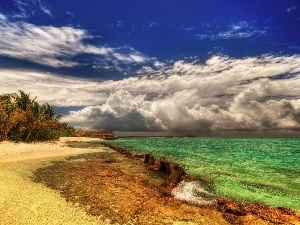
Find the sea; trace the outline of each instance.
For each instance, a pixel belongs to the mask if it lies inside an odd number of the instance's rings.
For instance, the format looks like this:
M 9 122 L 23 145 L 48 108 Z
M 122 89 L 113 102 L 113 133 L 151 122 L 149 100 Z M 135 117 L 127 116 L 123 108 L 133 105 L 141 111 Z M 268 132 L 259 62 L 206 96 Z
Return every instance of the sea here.
M 173 191 L 175 197 L 197 204 L 204 204 L 209 202 L 205 196 L 226 197 L 242 201 L 265 204 L 276 207 L 282 207 L 300 210 L 300 138 L 225 138 L 183 137 L 141 137 L 137 138 L 121 138 L 107 142 L 113 145 L 124 147 L 136 154 L 151 153 L 156 159 L 163 158 L 183 165 L 186 171 L 193 179 L 184 181 L 177 186 Z

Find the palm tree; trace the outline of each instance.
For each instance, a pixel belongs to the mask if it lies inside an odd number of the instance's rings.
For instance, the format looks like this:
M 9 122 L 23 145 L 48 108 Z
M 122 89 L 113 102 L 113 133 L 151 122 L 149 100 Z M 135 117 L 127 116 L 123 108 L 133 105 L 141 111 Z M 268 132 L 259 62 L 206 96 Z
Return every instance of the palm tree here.
M 64 123 L 60 123 L 59 120 L 62 116 L 55 116 L 55 112 L 54 107 L 47 104 L 42 104 L 42 105 L 35 101 L 36 97 L 32 100 L 29 95 L 22 91 L 19 91 L 19 94 L 10 94 L 0 95 L 0 141 L 10 138 L 13 140 L 22 140 L 26 141 L 35 140 L 53 140 L 59 138 L 60 135 L 70 135 L 76 130 Z
M 22 111 L 26 111 L 35 101 L 36 97 L 32 100 L 30 98 L 29 94 L 27 94 L 23 91 L 19 90 L 19 95 L 15 93 L 16 94 L 13 94 L 15 99 L 15 103 L 19 109 L 24 110 Z
M 24 117 L 23 111 L 18 108 L 18 107 L 15 103 L 15 95 L 13 94 L 6 94 L 0 96 L 0 140 L 7 140 L 7 136 L 10 130 L 21 122 Z
M 38 131 L 36 132 L 52 129 L 58 128 L 59 127 L 59 123 L 58 118 L 60 117 L 55 118 L 55 116 L 54 107 L 53 107 L 48 104 L 40 105 L 39 103 L 35 102 L 35 98 L 34 100 L 28 102 L 25 112 L 25 118 L 26 130 L 27 134 L 25 138 L 26 142 L 30 140 L 31 135 L 33 131 Z

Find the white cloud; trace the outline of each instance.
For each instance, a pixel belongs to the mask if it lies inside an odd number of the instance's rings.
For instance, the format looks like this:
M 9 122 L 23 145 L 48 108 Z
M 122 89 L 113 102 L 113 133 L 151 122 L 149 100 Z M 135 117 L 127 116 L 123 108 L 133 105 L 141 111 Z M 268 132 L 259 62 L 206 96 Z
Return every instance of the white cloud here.
M 37 4 L 41 10 L 43 12 L 48 15 L 48 16 L 53 17 L 52 13 L 51 12 L 50 7 L 45 4 L 45 3 L 40 0 L 36 0 L 36 1 L 33 0 L 33 2 L 37 2 L 34 4 Z
M 159 24 L 158 22 L 153 21 L 153 23 L 152 21 L 148 27 L 150 28 L 156 26 L 160 25 Z
M 214 56 L 204 64 L 196 64 L 179 61 L 172 66 L 161 68 L 156 70 L 148 67 L 143 69 L 144 76 L 116 81 L 107 84 L 113 91 L 117 91 L 119 87 L 128 90 L 132 96 L 144 94 L 143 99 L 139 101 L 139 111 L 143 116 L 147 115 L 140 112 L 151 112 L 151 117 L 161 122 L 161 128 L 156 131 L 166 130 L 175 132 L 182 131 L 192 131 L 243 130 L 285 129 L 299 126 L 300 72 L 299 64 L 300 57 L 296 55 L 287 57 L 264 56 L 260 58 L 233 59 L 222 56 Z M 112 124 L 94 121 L 95 128 L 118 128 L 107 114 L 106 118 Z M 128 103 L 132 98 L 127 96 L 127 101 L 117 101 L 123 112 L 131 113 L 132 107 L 127 110 L 125 106 L 131 106 L 135 101 Z M 113 117 L 120 115 L 125 120 L 128 114 L 123 115 L 113 113 Z M 290 106 L 289 114 L 284 113 L 286 105 Z M 128 131 L 133 131 L 137 128 L 128 126 Z M 276 79 L 280 75 L 284 76 L 280 79 Z M 76 112 L 73 112 L 72 116 L 76 116 Z M 141 126 L 145 125 L 140 120 Z
M 152 64 L 157 68 L 162 68 L 166 66 L 166 64 L 158 61 L 156 61 Z
M 9 15 L 12 17 L 17 18 L 21 18 L 25 19 L 30 17 L 35 16 L 38 14 L 41 15 L 45 15 L 49 17 L 53 17 L 52 13 L 51 12 L 50 6 L 49 6 L 42 0 L 11 0 L 12 4 L 14 4 L 18 10 L 17 12 L 13 12 Z
M 258 84 L 253 85 L 241 92 L 232 100 L 228 109 L 221 109 L 218 105 L 202 106 L 196 104 L 192 107 L 187 107 L 181 99 L 178 99 L 179 94 L 175 94 L 166 98 L 147 101 L 144 96 L 139 96 L 135 97 L 130 93 L 124 90 L 120 90 L 110 95 L 105 104 L 97 106 L 91 106 L 75 112 L 75 110 L 63 120 L 79 127 L 88 125 L 89 129 L 111 129 L 119 131 L 155 131 L 184 132 L 201 132 L 231 130 L 244 130 L 248 131 L 255 130 L 269 130 L 299 128 L 300 122 L 300 99 L 287 100 L 283 99 L 279 100 L 270 100 L 263 102 L 258 101 L 267 95 L 268 82 L 265 80 Z M 186 90 L 186 94 L 190 93 Z
M 109 95 L 105 91 L 99 92 L 97 86 L 98 82 L 85 79 L 61 76 L 53 74 L 29 71 L 10 70 L 0 69 L 0 93 L 16 93 L 20 90 L 30 93 L 32 97 L 38 96 L 38 101 L 44 103 L 49 103 L 49 104 L 61 107 L 66 106 L 86 106 L 104 103 Z
M 144 56 L 136 54 L 130 54 L 129 56 L 132 61 L 138 63 L 145 63 L 147 60 Z
M 240 21 L 238 22 L 229 24 L 227 30 L 222 31 L 218 33 L 206 32 L 208 33 L 197 34 L 194 36 L 198 39 L 209 39 L 213 40 L 222 39 L 241 39 L 260 36 L 265 35 L 268 31 L 269 30 L 265 27 L 259 27 L 257 26 L 255 21 L 249 21 L 251 22 L 245 21 Z
M 147 110 L 144 106 L 144 100 L 143 96 L 133 96 L 127 91 L 121 89 L 113 93 L 109 96 L 105 104 L 96 106 L 90 106 L 76 112 L 71 112 L 69 116 L 63 119 L 66 122 L 74 123 L 76 121 L 74 125 L 80 127 L 84 126 L 89 128 L 104 127 L 114 130 L 123 131 L 133 130 L 134 131 L 161 131 L 165 130 L 161 120 L 152 113 L 149 109 Z
M 289 13 L 290 13 L 296 10 L 298 8 L 295 6 L 293 6 L 291 7 L 286 10 L 288 14 Z
M 151 67 L 143 68 L 140 72 L 138 77 L 132 77 L 116 81 L 109 80 L 103 81 L 97 81 L 67 77 L 44 73 L 9 70 L 0 69 L 0 91 L 6 93 L 15 92 L 20 89 L 38 96 L 39 101 L 48 102 L 57 106 L 84 106 L 84 109 L 73 112 L 63 119 L 78 128 L 101 129 L 108 128 L 121 131 L 169 131 L 176 132 L 180 131 L 199 132 L 231 130 L 265 130 L 300 129 L 300 55 L 284 56 L 274 56 L 266 55 L 259 57 L 251 57 L 240 59 L 236 59 L 223 56 L 214 56 L 202 64 L 179 61 L 170 66 L 157 62 Z
M 0 15 L 0 20 L 5 21 L 3 20 L 7 20 L 7 17 L 5 15 L 1 14 Z
M 77 61 L 74 61 L 74 57 L 84 54 L 93 54 L 99 57 L 97 60 L 98 68 L 109 63 L 115 66 L 118 66 L 124 64 L 142 64 L 151 59 L 132 48 L 127 47 L 119 48 L 113 48 L 105 46 L 96 46 L 88 44 L 85 44 L 85 40 L 93 38 L 84 30 L 71 27 L 38 26 L 24 22 L 12 22 L 2 15 L 0 17 L 0 55 L 25 60 L 44 65 L 54 67 L 74 67 L 81 63 Z
M 66 13 L 68 15 L 72 17 L 73 19 L 74 17 L 74 13 L 71 12 L 67 10 Z

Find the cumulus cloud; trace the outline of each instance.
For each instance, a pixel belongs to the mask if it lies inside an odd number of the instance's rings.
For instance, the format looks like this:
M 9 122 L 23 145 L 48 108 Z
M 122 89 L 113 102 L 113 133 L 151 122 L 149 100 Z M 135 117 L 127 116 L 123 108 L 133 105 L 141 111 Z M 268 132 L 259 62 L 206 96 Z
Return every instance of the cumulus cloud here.
M 103 67 L 107 64 L 117 67 L 121 65 L 136 64 L 142 64 L 148 61 L 150 59 L 141 53 L 130 47 L 125 47 L 113 48 L 106 46 L 95 46 L 90 44 L 86 44 L 85 40 L 94 38 L 82 29 L 76 29 L 72 27 L 35 26 L 37 25 L 24 22 L 12 22 L 6 17 L 0 14 L 0 55 L 29 61 L 43 65 L 53 67 L 73 67 L 79 65 L 81 62 L 75 61 L 74 57 L 86 54 L 92 54 L 97 56 L 96 61 L 99 68 Z
M 222 109 L 217 105 L 202 106 L 196 103 L 193 107 L 188 107 L 175 96 L 163 99 L 157 99 L 149 101 L 145 99 L 145 96 L 134 96 L 130 93 L 122 89 L 111 94 L 108 98 L 105 104 L 87 107 L 81 110 L 72 112 L 63 120 L 76 125 L 74 126 L 83 127 L 87 126 L 90 129 L 111 129 L 119 131 L 158 131 L 181 132 L 209 132 L 229 130 L 250 131 L 265 130 L 288 129 L 300 127 L 300 99 L 285 100 L 285 99 L 260 102 L 267 95 L 270 82 L 269 80 L 263 80 L 247 88 L 234 97 L 227 109 Z
M 163 125 L 161 120 L 154 115 L 152 111 L 151 111 L 144 105 L 148 103 L 144 101 L 144 96 L 134 96 L 127 91 L 121 89 L 113 93 L 109 96 L 105 104 L 96 106 L 87 107 L 82 110 L 75 112 L 71 112 L 69 116 L 63 119 L 64 121 L 72 123 L 76 119 L 75 126 L 83 127 L 82 125 L 89 128 L 98 129 L 104 128 L 121 131 L 161 131 L 166 129 Z
M 117 131 L 155 131 L 178 132 L 189 132 L 193 133 L 231 131 L 297 130 L 300 126 L 300 55 L 284 56 L 277 56 L 265 55 L 260 57 L 251 57 L 240 59 L 230 58 L 226 56 L 213 56 L 204 63 L 178 61 L 171 65 L 155 62 L 153 67 L 146 67 L 140 70 L 136 76 L 116 81 L 110 80 L 97 81 L 67 77 L 45 73 L 4 70 L 0 70 L 1 92 L 11 92 L 17 88 L 38 96 L 39 100 L 59 106 L 80 106 L 84 109 L 70 112 L 63 120 L 78 128 L 95 129 L 111 129 Z
M 145 76 L 137 78 L 130 78 L 105 84 L 117 91 L 111 94 L 108 101 L 104 105 L 87 108 L 89 113 L 96 111 L 98 116 L 92 118 L 90 128 L 96 129 L 105 128 L 118 130 L 118 124 L 125 121 L 126 126 L 119 129 L 121 131 L 141 131 L 197 132 L 236 131 L 252 131 L 275 130 L 298 129 L 300 125 L 299 121 L 300 109 L 300 86 L 299 56 L 280 57 L 266 56 L 258 58 L 233 59 L 226 57 L 214 56 L 204 64 L 183 63 L 183 61 L 177 62 L 172 66 L 157 70 L 147 68 L 139 72 Z M 79 111 L 73 112 L 65 118 L 67 122 L 72 122 L 73 118 L 83 118 L 75 124 L 80 128 L 86 121 L 85 113 L 87 109 Z M 116 87 L 121 87 L 129 91 L 119 92 Z M 130 120 L 136 116 L 139 126 Z M 103 110 L 113 108 L 116 104 L 120 110 Z M 120 100 L 115 100 L 114 95 L 118 95 Z

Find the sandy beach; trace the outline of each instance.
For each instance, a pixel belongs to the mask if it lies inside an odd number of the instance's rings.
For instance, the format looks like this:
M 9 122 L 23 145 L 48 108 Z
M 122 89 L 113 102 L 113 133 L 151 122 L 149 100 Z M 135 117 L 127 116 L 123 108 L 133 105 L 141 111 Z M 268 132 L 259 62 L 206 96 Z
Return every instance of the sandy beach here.
M 237 204 L 228 200 L 223 200 L 219 206 L 214 205 L 196 206 L 181 202 L 173 198 L 165 189 L 164 177 L 146 169 L 143 163 L 129 159 L 116 151 L 100 145 L 101 140 L 97 139 L 73 137 L 75 138 L 61 138 L 59 142 L 51 143 L 18 143 L 4 142 L 0 143 L 0 224 L 133 224 L 299 224 L 299 213 L 283 209 L 272 210 L 263 212 L 258 205 L 249 209 L 249 205 Z
M 104 219 L 88 216 L 84 210 L 65 201 L 58 192 L 50 189 L 41 184 L 34 182 L 30 179 L 31 174 L 36 168 L 48 165 L 50 161 L 68 156 L 89 152 L 99 151 L 99 149 L 96 150 L 83 148 L 71 148 L 64 145 L 70 139 L 66 138 L 62 138 L 58 143 L 37 143 L 33 144 L 4 142 L 0 144 L 0 207 L 1 211 L 0 218 L 0 224 L 90 224 L 110 224 Z M 83 138 L 70 138 L 79 142 Z M 84 141 L 88 141 L 88 138 L 84 138 Z

